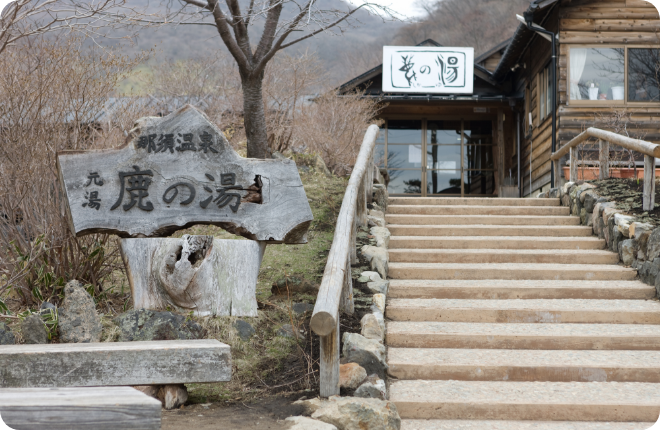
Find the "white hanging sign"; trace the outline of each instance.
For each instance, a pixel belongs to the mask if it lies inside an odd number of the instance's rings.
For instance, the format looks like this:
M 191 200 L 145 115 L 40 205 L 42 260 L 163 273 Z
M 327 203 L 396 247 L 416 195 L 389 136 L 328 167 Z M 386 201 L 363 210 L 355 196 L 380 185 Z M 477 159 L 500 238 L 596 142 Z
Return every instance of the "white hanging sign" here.
M 407 93 L 462 94 L 473 94 L 474 58 L 474 48 L 422 47 L 407 47 L 383 46 L 383 92 L 392 93 L 400 92 Z

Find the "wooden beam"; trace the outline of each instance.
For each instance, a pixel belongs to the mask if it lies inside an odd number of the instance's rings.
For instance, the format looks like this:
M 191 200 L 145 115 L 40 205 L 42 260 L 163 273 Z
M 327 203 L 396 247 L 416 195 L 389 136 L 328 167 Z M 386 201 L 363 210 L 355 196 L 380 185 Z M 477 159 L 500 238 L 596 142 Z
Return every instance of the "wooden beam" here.
M 647 155 L 645 155 L 644 160 L 644 176 L 643 199 L 643 210 L 650 211 L 654 209 L 655 205 L 655 158 Z
M 0 390 L 0 414 L 7 427 L 18 429 L 81 430 L 93 429 L 98 430 L 159 430 L 161 426 L 161 402 L 130 387 L 74 387 L 70 388 L 38 388 L 6 389 Z M 61 369 L 54 367 L 48 370 L 57 374 Z
M 320 341 L 320 396 L 326 398 L 340 394 L 339 374 L 340 360 L 340 340 L 339 320 L 335 329 L 329 335 L 321 336 Z
M 33 388 L 40 387 L 150 385 L 189 383 L 221 382 L 230 380 L 232 369 L 230 347 L 215 340 L 179 340 L 169 341 L 90 343 L 34 345 L 11 345 L 0 347 L 0 388 Z
M 570 154 L 570 181 L 575 183 L 578 179 L 578 148 L 576 147 L 571 147 Z
M 573 147 L 575 147 L 591 137 L 607 141 L 625 148 L 639 152 L 656 158 L 660 157 L 660 145 L 645 141 L 634 139 L 611 132 L 595 128 L 588 128 L 562 147 L 556 152 L 552 154 L 551 159 L 557 160 L 566 154 Z

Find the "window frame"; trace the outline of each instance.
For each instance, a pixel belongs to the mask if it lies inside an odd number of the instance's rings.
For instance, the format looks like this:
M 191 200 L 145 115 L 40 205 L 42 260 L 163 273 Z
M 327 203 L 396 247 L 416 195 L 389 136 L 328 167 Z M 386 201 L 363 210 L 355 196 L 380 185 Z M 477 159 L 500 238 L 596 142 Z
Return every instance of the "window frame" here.
M 660 101 L 653 102 L 639 101 L 629 101 L 629 87 L 628 83 L 629 55 L 628 53 L 629 49 L 660 49 L 660 45 L 640 45 L 636 44 L 632 45 L 618 44 L 601 44 L 597 45 L 593 44 L 570 44 L 566 54 L 566 63 L 567 67 L 566 80 L 566 106 L 573 106 L 604 107 L 660 107 Z M 570 72 L 570 50 L 571 48 L 604 49 L 602 48 L 624 49 L 624 99 L 620 101 L 610 100 L 603 101 L 593 100 L 572 100 L 570 97 L 570 86 L 569 82 Z

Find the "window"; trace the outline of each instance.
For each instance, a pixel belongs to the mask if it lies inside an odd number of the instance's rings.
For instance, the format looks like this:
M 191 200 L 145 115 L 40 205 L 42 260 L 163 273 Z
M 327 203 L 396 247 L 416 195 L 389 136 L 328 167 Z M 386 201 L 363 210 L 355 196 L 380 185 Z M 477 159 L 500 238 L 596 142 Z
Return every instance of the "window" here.
M 639 103 L 655 103 L 660 102 L 660 48 L 636 47 L 571 47 L 569 53 L 569 95 L 570 103 L 597 105 L 601 103 L 625 105 Z
M 550 72 L 550 66 L 548 65 L 538 74 L 538 87 L 539 95 L 538 99 L 539 107 L 539 116 L 540 122 L 544 120 L 552 113 L 552 95 L 553 87 Z

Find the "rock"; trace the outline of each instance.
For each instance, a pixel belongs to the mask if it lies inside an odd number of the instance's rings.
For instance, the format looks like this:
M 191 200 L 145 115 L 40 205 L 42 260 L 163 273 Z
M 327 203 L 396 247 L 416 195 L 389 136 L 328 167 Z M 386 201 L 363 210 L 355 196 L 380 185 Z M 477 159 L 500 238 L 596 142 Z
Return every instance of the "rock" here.
M 637 250 L 636 249 L 634 240 L 630 239 L 626 239 L 628 240 L 624 240 L 618 244 L 618 250 L 620 257 L 622 261 L 625 266 L 631 266 L 637 254 Z
M 549 196 L 549 192 L 547 191 L 545 192 L 539 193 L 537 196 L 537 198 L 548 198 Z
M 384 379 L 386 375 L 386 371 L 388 367 L 385 361 L 385 347 L 378 341 L 374 339 L 369 339 L 359 334 L 345 332 L 342 338 L 343 344 L 342 352 L 347 361 L 352 363 L 356 363 L 363 367 L 369 374 L 375 374 Z
M 587 191 L 589 192 L 583 193 L 584 197 L 584 207 L 587 213 L 593 213 L 595 206 L 597 202 L 598 196 L 597 194 L 591 191 Z
M 389 195 L 387 190 L 385 186 L 380 184 L 375 184 L 372 189 L 372 198 L 375 203 L 384 210 L 387 210 L 388 205 Z
M 368 282 L 367 284 L 367 288 L 374 294 L 383 294 L 387 295 L 389 288 L 390 281 L 389 283 L 389 281 L 381 280 L 382 281 Z
M 368 215 L 385 220 L 385 217 L 384 212 L 375 209 L 371 209 L 368 211 Z
M 164 408 L 168 410 L 178 408 L 184 404 L 188 398 L 188 391 L 184 384 L 168 384 L 166 385 L 151 385 L 133 386 L 133 388 L 149 396 L 160 400 Z
M 295 276 L 287 276 L 276 281 L 272 286 L 271 293 L 275 295 L 285 295 L 295 293 L 309 294 L 315 296 L 318 294 L 319 286 L 312 283 L 302 278 Z
M 376 375 L 372 375 L 367 378 L 367 380 L 355 391 L 354 395 L 355 397 L 370 398 L 375 398 L 385 400 L 387 396 L 386 387 L 385 382 Z
M 253 326 L 249 323 L 240 319 L 235 321 L 233 325 L 242 341 L 246 341 L 253 336 L 256 332 Z
M 614 219 L 619 231 L 626 237 L 630 237 L 629 232 L 629 227 L 631 223 L 635 221 L 635 218 L 633 217 L 620 214 L 615 214 Z
M 385 333 L 384 313 L 380 311 L 377 307 L 372 305 L 371 310 L 372 310 L 372 314 L 376 317 L 383 333 Z
M 365 369 L 356 363 L 349 363 L 340 365 L 340 375 L 339 379 L 340 383 L 340 387 L 345 388 L 352 389 L 356 389 L 367 377 L 367 373 Z
M 652 231 L 654 226 L 652 224 L 646 223 L 636 222 L 632 222 L 629 227 L 629 233 L 631 238 L 633 238 L 638 239 L 644 231 Z
M 285 419 L 285 422 L 293 423 L 293 426 L 288 428 L 288 430 L 338 430 L 336 426 L 320 421 L 311 418 L 298 416 L 296 417 L 289 417 Z
M 314 308 L 314 304 L 302 303 L 295 303 L 292 305 L 292 309 L 295 314 L 300 315 L 304 314 L 308 312 L 313 312 Z
M 371 269 L 377 271 L 383 279 L 386 279 L 389 269 L 388 265 L 389 259 L 389 255 L 387 249 L 379 247 L 369 246 L 371 245 L 366 245 L 361 248 L 361 252 L 364 257 L 369 261 L 371 265 Z
M 567 194 L 565 194 L 565 195 L 561 197 L 561 205 L 566 207 L 570 207 L 570 196 Z
M 588 213 L 587 215 L 586 209 L 582 208 L 581 210 L 580 208 L 580 221 L 581 225 L 587 225 L 588 217 Z
M 390 231 L 384 227 L 374 227 L 370 229 L 371 234 L 376 237 L 376 243 L 378 247 L 388 248 L 391 235 Z
M 548 197 L 551 198 L 558 198 L 559 196 L 559 189 L 557 188 L 553 188 L 548 191 Z
M 48 333 L 44 324 L 40 317 L 35 314 L 31 314 L 23 320 L 20 324 L 21 333 L 25 344 L 48 344 Z
M 162 402 L 165 409 L 169 410 L 177 408 L 183 405 L 187 401 L 188 397 L 188 393 L 186 388 L 184 384 L 172 384 L 170 385 L 164 385 L 160 387 L 158 394 L 158 399 Z
M 383 313 L 385 312 L 386 297 L 382 294 L 375 294 L 373 297 L 373 307 Z
M 285 324 L 280 327 L 277 332 L 277 335 L 287 338 L 295 338 L 299 340 L 305 340 L 305 332 L 301 329 L 294 329 L 291 324 Z
M 382 281 L 383 279 L 378 272 L 367 271 L 360 273 L 360 278 L 365 278 L 366 280 L 364 281 L 360 281 L 360 279 L 357 279 L 361 282 L 375 282 Z
M 369 225 L 369 227 L 380 227 L 385 228 L 386 224 L 385 220 L 381 218 L 373 217 L 375 216 L 368 215 L 367 218 Z
M 9 327 L 4 323 L 0 322 L 0 345 L 14 345 L 15 343 L 15 336 L 14 334 Z
M 190 320 L 183 316 L 175 314 L 171 312 L 160 312 L 143 309 L 134 309 L 120 315 L 114 320 L 120 329 L 119 342 L 136 341 L 169 340 L 180 340 L 203 339 L 206 337 L 206 330 L 194 321 Z
M 575 183 L 573 182 L 567 182 L 561 187 L 560 192 L 560 197 L 563 197 L 563 195 L 567 195 L 568 194 L 570 189 Z
M 638 274 L 640 278 L 643 282 L 649 285 L 656 285 L 656 278 L 658 274 L 659 268 L 658 263 L 660 263 L 660 259 L 657 259 L 653 261 L 646 261 L 639 265 L 638 266 Z
M 365 314 L 361 320 L 361 335 L 368 339 L 374 339 L 382 342 L 384 336 L 381 327 L 377 318 L 374 314 Z
M 65 298 L 58 313 L 58 328 L 61 341 L 65 343 L 87 343 L 100 342 L 101 337 L 102 327 L 93 299 L 82 286 L 80 282 L 73 280 L 66 284 L 64 288 Z
M 319 404 L 308 407 L 308 409 L 315 409 L 311 416 L 313 418 L 334 425 L 339 429 L 344 430 L 400 430 L 401 426 L 401 420 L 394 403 L 373 398 L 342 397 L 332 396 L 328 400 L 316 402 Z
M 655 228 L 652 232 L 649 237 L 647 243 L 646 260 L 653 260 L 656 258 L 660 257 L 660 228 Z
M 640 260 L 647 260 L 647 249 L 648 239 L 653 231 L 649 230 L 646 230 L 644 231 L 636 231 L 635 239 L 637 243 L 638 252 L 637 257 Z
M 39 314 L 42 316 L 49 315 L 52 313 L 56 313 L 58 308 L 54 305 L 48 302 L 43 302 L 41 306 L 40 305 L 40 310 Z

